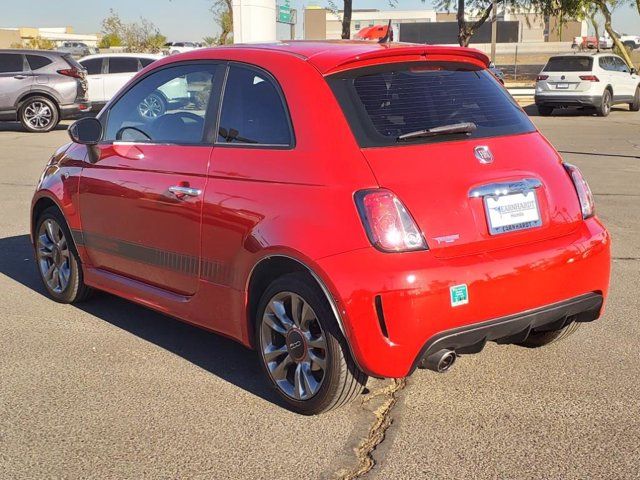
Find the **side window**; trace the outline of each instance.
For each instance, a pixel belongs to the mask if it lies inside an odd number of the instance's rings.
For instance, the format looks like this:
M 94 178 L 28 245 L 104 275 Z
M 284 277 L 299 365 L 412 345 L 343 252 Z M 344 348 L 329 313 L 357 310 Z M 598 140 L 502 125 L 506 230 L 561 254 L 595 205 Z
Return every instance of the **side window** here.
M 86 68 L 88 75 L 97 75 L 102 73 L 103 63 L 103 58 L 94 58 L 90 59 L 79 62 L 85 70 Z
M 130 73 L 138 71 L 138 59 L 134 57 L 110 57 L 109 60 L 109 74 L 120 73 Z
M 149 65 L 155 61 L 156 61 L 155 59 L 147 58 L 139 58 L 140 62 L 143 68 L 147 67 Z
M 24 69 L 24 65 L 23 56 L 19 54 L 0 53 L 0 73 L 17 72 L 22 72 Z
M 289 118 L 279 89 L 268 75 L 258 70 L 252 68 L 232 65 L 229 69 L 225 87 L 217 143 L 238 143 L 283 146 L 289 146 L 293 143 Z
M 599 66 L 603 69 L 608 71 L 612 70 L 611 59 L 611 57 L 600 57 L 599 60 Z
M 620 72 L 629 73 L 630 71 L 624 60 L 618 57 L 614 57 L 615 62 L 616 66 L 616 70 Z
M 27 54 L 26 57 L 30 67 L 33 72 L 48 65 L 52 63 L 52 60 L 46 57 L 39 55 L 33 55 Z
M 105 131 L 105 141 L 125 141 L 155 143 L 180 143 L 195 144 L 202 143 L 207 109 L 211 93 L 217 66 L 209 63 L 209 65 L 186 65 L 167 68 L 152 73 L 130 88 L 115 104 L 108 112 Z

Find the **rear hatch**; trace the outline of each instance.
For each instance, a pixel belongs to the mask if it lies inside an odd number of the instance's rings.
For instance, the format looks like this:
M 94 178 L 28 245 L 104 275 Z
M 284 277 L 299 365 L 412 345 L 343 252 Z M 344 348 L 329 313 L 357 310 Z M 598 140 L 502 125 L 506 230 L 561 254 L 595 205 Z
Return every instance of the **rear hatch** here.
M 488 71 L 468 64 L 451 62 L 422 62 L 403 64 L 393 64 L 348 71 L 327 78 L 337 97 L 379 185 L 394 192 L 407 208 L 422 231 L 430 249 L 440 258 L 466 255 L 535 242 L 568 234 L 577 228 L 582 219 L 575 190 L 556 152 L 538 132 L 508 93 Z M 475 128 L 466 133 L 414 134 L 419 131 L 450 125 L 466 125 L 472 122 Z
M 583 56 L 561 56 L 551 57 L 543 69 L 538 78 L 537 86 L 543 91 L 556 92 L 581 92 L 589 90 L 593 75 L 592 71 L 594 58 L 590 56 Z

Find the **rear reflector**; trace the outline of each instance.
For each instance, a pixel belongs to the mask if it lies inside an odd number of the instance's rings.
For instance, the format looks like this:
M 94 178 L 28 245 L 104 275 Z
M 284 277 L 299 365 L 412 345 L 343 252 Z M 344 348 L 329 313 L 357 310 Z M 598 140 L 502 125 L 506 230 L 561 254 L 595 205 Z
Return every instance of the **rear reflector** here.
M 593 75 L 586 75 L 582 76 L 582 75 L 578 77 L 582 80 L 585 81 L 599 82 L 599 80 L 597 76 Z
M 546 80 L 550 77 L 547 75 L 538 75 L 536 81 L 541 81 Z

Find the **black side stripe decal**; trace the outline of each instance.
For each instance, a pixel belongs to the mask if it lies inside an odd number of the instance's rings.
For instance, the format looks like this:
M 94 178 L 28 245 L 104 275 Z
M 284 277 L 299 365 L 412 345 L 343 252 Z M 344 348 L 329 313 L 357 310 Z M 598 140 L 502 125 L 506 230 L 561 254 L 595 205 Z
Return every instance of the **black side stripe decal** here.
M 231 285 L 233 280 L 233 271 L 229 266 L 220 261 L 211 259 L 202 259 L 198 262 L 198 257 L 154 248 L 98 234 L 83 232 L 79 230 L 72 230 L 72 235 L 77 246 L 86 246 L 86 247 L 146 264 L 172 270 L 188 276 L 197 276 L 211 282 L 226 285 Z

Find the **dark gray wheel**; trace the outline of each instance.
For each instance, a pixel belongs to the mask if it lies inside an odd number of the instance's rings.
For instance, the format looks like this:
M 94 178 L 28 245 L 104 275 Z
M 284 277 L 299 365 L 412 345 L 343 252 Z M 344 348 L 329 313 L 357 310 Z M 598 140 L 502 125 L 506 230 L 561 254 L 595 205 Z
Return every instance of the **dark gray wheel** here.
M 91 291 L 83 282 L 83 275 L 79 258 L 72 240 L 71 234 L 62 215 L 57 208 L 52 207 L 44 211 L 37 221 L 35 245 L 36 260 L 41 278 L 48 292 L 53 299 L 62 303 L 74 303 L 85 299 Z
M 19 109 L 19 119 L 25 129 L 31 132 L 47 132 L 56 127 L 59 122 L 59 114 L 56 106 L 49 98 L 39 96 L 29 98 L 23 102 Z
M 640 111 L 640 84 L 635 90 L 634 101 L 628 105 L 631 111 Z
M 340 406 L 354 399 L 366 385 L 367 377 L 357 367 L 353 361 L 332 311 L 323 293 L 311 276 L 300 273 L 286 275 L 274 281 L 262 296 L 258 308 L 256 322 L 256 345 L 259 351 L 262 368 L 279 395 L 292 410 L 309 415 L 321 413 Z
M 601 103 L 596 109 L 598 116 L 604 117 L 608 116 L 611 110 L 612 99 L 612 95 L 610 91 L 606 88 L 602 96 Z
M 572 322 L 571 324 L 559 330 L 540 332 L 532 332 L 525 341 L 519 344 L 520 345 L 529 348 L 538 348 L 563 339 L 575 333 L 582 324 L 577 322 Z
M 542 116 L 550 116 L 553 111 L 553 107 L 543 105 L 539 105 L 537 106 L 539 114 Z

